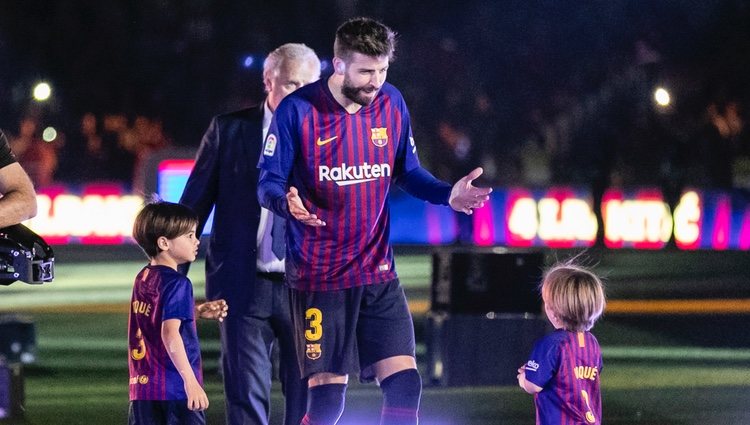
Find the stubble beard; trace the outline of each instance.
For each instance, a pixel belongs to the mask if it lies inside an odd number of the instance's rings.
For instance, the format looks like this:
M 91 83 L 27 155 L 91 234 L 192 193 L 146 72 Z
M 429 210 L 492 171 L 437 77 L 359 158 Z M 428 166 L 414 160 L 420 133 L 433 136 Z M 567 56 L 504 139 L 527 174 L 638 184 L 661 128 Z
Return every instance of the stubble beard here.
M 362 95 L 368 87 L 358 87 L 351 85 L 349 80 L 345 77 L 341 90 L 342 94 L 347 98 L 356 103 L 362 106 L 369 106 L 374 100 L 375 96 L 369 97 Z

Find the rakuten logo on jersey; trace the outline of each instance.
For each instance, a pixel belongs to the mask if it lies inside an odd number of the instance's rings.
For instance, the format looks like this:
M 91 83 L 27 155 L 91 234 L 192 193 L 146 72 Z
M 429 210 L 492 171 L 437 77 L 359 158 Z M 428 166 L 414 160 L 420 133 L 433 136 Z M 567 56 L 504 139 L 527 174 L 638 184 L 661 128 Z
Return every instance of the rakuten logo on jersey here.
M 344 186 L 368 182 L 383 177 L 389 177 L 391 173 L 390 165 L 385 163 L 381 164 L 369 164 L 367 162 L 358 166 L 352 166 L 342 163 L 340 167 L 329 167 L 324 165 L 320 165 L 318 171 L 318 177 L 319 181 L 332 181 L 340 186 Z

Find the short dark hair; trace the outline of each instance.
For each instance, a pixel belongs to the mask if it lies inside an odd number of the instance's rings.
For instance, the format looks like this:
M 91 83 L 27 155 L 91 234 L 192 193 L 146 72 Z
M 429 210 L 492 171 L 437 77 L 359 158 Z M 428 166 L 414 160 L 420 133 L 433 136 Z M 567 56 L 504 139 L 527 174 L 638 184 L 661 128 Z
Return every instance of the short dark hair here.
M 396 44 L 396 33 L 391 29 L 380 22 L 370 18 L 364 17 L 359 17 L 350 19 L 337 28 L 334 46 L 334 55 L 347 61 L 354 52 L 373 57 L 388 56 L 389 60 L 393 60 Z
M 147 203 L 135 218 L 133 229 L 133 237 L 141 248 L 149 258 L 153 258 L 160 252 L 156 241 L 163 236 L 170 240 L 188 233 L 198 224 L 198 217 L 190 208 L 185 205 L 163 201 Z

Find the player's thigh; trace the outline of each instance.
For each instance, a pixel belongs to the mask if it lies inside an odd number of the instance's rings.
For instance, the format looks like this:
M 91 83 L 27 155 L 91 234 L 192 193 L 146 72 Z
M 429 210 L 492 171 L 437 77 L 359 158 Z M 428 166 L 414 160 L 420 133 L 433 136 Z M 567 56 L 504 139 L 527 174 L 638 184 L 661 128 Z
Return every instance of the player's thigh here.
M 292 290 L 290 297 L 297 355 L 300 366 L 302 377 L 308 377 L 315 374 L 328 373 L 336 375 L 344 375 L 359 371 L 357 344 L 357 320 L 362 292 L 362 288 L 350 288 L 336 291 L 307 292 Z
M 361 379 L 368 380 L 375 377 L 376 372 L 373 368 L 376 364 L 382 366 L 384 360 L 394 358 L 391 362 L 386 360 L 385 365 L 393 368 L 406 367 L 412 364 L 408 358 L 415 358 L 415 342 L 413 321 L 403 289 L 397 279 L 380 285 L 374 285 L 367 287 L 359 316 L 358 331 L 358 345 L 360 356 L 360 362 L 363 368 Z

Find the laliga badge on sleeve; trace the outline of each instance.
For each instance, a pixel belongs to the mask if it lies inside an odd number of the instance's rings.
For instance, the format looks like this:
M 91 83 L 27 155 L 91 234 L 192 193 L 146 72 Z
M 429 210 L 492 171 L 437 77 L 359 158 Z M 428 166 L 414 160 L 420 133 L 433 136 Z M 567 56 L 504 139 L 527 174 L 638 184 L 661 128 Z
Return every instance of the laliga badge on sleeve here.
M 266 139 L 265 145 L 263 153 L 266 156 L 273 156 L 275 152 L 277 141 L 277 137 L 273 134 L 268 134 L 267 138 Z

